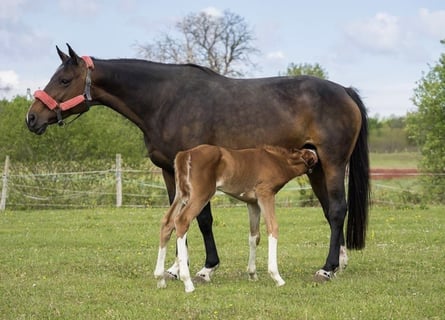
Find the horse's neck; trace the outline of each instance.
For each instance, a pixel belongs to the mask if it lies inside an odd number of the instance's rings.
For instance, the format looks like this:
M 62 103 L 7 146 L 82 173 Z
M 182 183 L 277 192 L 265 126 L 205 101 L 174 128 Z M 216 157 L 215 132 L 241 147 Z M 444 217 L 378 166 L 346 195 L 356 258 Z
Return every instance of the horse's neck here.
M 161 72 L 160 68 L 158 64 L 142 60 L 121 59 L 115 60 L 99 60 L 95 59 L 95 70 L 92 74 L 93 99 L 99 104 L 108 106 L 132 121 L 142 129 L 147 126 L 144 120 L 146 114 L 152 114 L 153 110 L 156 106 L 155 100 L 157 97 L 157 92 L 156 88 L 162 81 L 171 76 L 169 72 Z

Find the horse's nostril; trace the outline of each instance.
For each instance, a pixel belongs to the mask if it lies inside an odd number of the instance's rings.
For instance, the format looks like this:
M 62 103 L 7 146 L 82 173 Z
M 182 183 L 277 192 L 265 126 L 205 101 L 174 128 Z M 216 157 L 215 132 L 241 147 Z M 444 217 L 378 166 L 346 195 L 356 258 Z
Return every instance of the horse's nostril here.
M 27 115 L 26 122 L 29 128 L 30 127 L 34 127 L 34 126 L 36 123 L 36 117 L 34 113 L 28 113 Z

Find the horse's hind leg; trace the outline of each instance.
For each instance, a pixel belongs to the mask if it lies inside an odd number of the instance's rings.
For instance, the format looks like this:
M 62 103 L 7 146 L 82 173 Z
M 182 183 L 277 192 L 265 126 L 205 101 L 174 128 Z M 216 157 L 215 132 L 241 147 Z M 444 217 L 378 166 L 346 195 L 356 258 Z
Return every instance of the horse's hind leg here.
M 188 229 L 192 220 L 197 217 L 203 207 L 209 200 L 213 194 L 206 197 L 205 195 L 198 198 L 191 196 L 182 209 L 180 214 L 175 217 L 175 226 L 177 238 L 177 248 L 178 252 L 177 256 L 179 268 L 179 275 L 184 284 L 186 292 L 192 292 L 195 288 L 191 278 L 188 264 L 189 258 L 187 246 L 186 242 Z
M 260 231 L 259 229 L 261 212 L 258 204 L 247 204 L 249 215 L 250 228 L 249 241 L 249 258 L 248 262 L 247 271 L 249 275 L 249 280 L 255 281 L 258 279 L 256 271 L 256 248 L 259 243 L 260 239 Z
M 344 168 L 330 169 L 331 174 L 327 179 L 320 167 L 309 176 L 313 189 L 320 201 L 326 218 L 329 224 L 331 232 L 329 251 L 325 264 L 320 270 L 315 273 L 315 281 L 325 281 L 331 279 L 340 266 L 340 257 L 343 263 L 347 263 L 347 258 L 346 251 L 343 228 L 346 215 L 346 203 L 344 183 Z M 341 246 L 344 252 L 339 251 Z
M 180 203 L 180 199 L 175 198 L 174 202 L 164 216 L 161 222 L 160 239 L 160 243 L 158 252 L 158 256 L 156 266 L 154 273 L 155 278 L 158 279 L 157 288 L 164 288 L 166 287 L 164 267 L 167 249 L 167 244 L 171 236 L 171 234 L 174 228 L 174 223 L 173 219 L 180 211 L 182 204 Z

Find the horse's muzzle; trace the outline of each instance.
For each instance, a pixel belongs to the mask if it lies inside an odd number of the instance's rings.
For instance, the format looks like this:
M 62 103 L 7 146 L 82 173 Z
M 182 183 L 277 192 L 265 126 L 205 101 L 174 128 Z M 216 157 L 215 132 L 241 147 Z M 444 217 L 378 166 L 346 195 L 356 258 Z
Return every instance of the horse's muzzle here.
M 30 131 L 38 135 L 40 135 L 44 133 L 45 132 L 48 125 L 48 124 L 45 123 L 40 125 L 39 126 L 37 116 L 33 113 L 31 112 L 27 114 L 25 121 L 27 126 Z

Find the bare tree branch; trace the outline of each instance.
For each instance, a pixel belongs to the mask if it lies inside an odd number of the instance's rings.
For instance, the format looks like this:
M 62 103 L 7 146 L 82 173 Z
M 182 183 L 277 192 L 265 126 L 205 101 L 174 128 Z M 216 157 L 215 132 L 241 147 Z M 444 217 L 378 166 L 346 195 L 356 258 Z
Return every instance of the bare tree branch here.
M 137 46 L 139 55 L 145 58 L 155 60 L 162 62 L 179 63 L 193 63 L 209 67 L 213 70 L 224 75 L 241 76 L 244 74 L 244 70 L 236 69 L 236 64 L 251 67 L 255 65 L 250 61 L 250 56 L 258 54 L 259 50 L 255 48 L 252 44 L 254 40 L 253 32 L 242 17 L 229 11 L 224 11 L 223 15 L 219 16 L 211 15 L 204 12 L 189 14 L 181 21 L 176 24 L 176 30 L 179 37 L 175 38 L 168 34 L 164 34 L 157 40 L 150 44 L 142 45 Z

